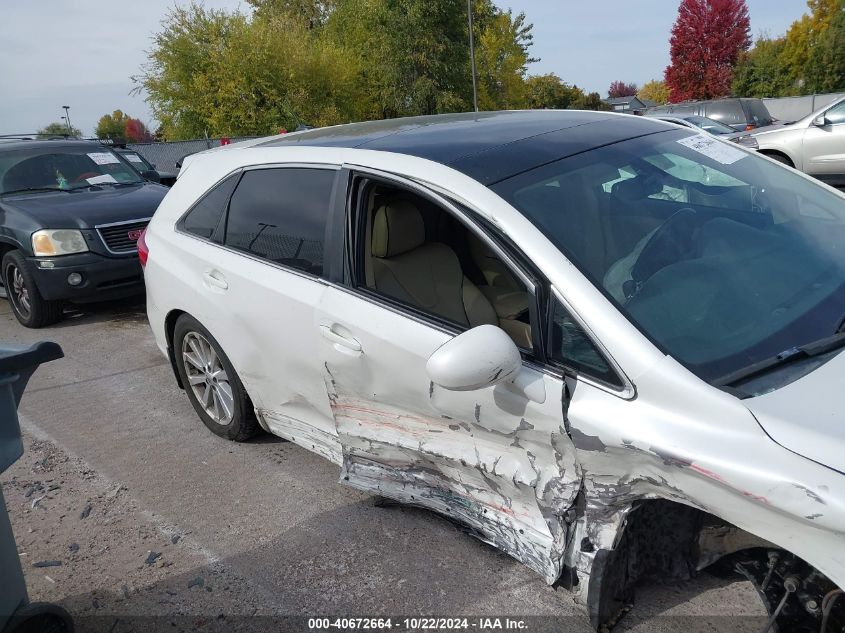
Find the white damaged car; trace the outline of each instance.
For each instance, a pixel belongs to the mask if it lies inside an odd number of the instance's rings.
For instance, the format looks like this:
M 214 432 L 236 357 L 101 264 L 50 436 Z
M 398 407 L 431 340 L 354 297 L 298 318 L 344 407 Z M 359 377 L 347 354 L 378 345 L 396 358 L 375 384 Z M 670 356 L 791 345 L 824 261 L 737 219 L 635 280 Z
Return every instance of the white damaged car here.
M 343 484 L 448 515 L 543 576 L 574 591 L 594 627 L 613 626 L 644 577 L 684 578 L 720 560 L 755 583 L 777 631 L 845 631 L 845 493 L 845 200 L 845 195 L 744 148 L 652 119 L 596 112 L 542 111 L 449 115 L 354 124 L 253 141 L 190 157 L 139 243 L 152 333 L 205 426 L 222 437 L 241 441 L 264 429 L 336 462 Z

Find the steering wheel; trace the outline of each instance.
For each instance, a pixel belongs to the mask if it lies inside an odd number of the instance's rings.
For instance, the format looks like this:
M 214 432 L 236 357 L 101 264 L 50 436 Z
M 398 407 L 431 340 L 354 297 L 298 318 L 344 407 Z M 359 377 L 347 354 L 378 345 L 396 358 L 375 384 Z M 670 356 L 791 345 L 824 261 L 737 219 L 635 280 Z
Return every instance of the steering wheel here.
M 684 207 L 675 212 L 661 224 L 646 243 L 631 270 L 631 277 L 637 289 L 657 272 L 668 265 L 689 258 L 693 247 L 693 237 L 699 222 L 696 210 L 689 207 Z
M 85 172 L 81 174 L 76 178 L 75 178 L 73 182 L 76 183 L 86 180 L 91 177 L 95 177 L 100 175 L 102 175 L 96 172 L 91 171 Z

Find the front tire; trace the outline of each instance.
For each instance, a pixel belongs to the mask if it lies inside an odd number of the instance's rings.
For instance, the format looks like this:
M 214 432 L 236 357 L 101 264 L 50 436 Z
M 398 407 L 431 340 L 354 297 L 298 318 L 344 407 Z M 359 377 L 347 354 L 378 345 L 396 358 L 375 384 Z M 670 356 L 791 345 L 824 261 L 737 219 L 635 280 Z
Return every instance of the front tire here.
M 233 366 L 213 336 L 193 317 L 183 313 L 174 325 L 173 348 L 179 374 L 191 404 L 207 428 L 217 435 L 233 441 L 244 441 L 261 432 L 252 403 Z
M 2 258 L 2 269 L 3 281 L 14 315 L 21 324 L 29 328 L 40 328 L 57 322 L 62 319 L 63 307 L 62 301 L 45 300 L 40 294 L 35 279 L 30 270 L 27 261 L 19 251 L 10 251 Z

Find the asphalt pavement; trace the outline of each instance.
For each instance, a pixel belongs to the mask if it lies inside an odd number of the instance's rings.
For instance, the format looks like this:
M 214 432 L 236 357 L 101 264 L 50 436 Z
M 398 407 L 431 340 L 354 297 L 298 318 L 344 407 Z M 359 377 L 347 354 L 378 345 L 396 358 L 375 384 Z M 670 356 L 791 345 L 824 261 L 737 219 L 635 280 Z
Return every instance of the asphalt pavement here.
M 421 510 L 388 505 L 340 484 L 338 467 L 295 445 L 267 435 L 239 445 L 214 436 L 199 421 L 152 339 L 141 300 L 87 306 L 55 326 L 36 331 L 18 325 L 5 301 L 0 301 L 0 344 L 52 340 L 62 345 L 66 356 L 37 370 L 19 408 L 28 452 L 1 477 L 32 599 L 56 601 L 92 627 L 110 631 L 131 630 L 132 617 L 156 616 L 183 631 L 225 622 L 227 629 L 307 628 L 305 621 L 268 620 L 258 616 L 404 616 L 540 617 L 528 621 L 527 629 L 550 626 L 551 630 L 588 631 L 585 619 L 567 591 L 547 586 L 539 576 L 504 554 L 476 540 L 443 517 Z M 762 607 L 749 583 L 703 574 L 688 583 L 650 584 L 639 589 L 635 606 L 615 630 L 624 631 L 759 630 Z M 32 566 L 45 560 L 61 563 L 50 567 Z

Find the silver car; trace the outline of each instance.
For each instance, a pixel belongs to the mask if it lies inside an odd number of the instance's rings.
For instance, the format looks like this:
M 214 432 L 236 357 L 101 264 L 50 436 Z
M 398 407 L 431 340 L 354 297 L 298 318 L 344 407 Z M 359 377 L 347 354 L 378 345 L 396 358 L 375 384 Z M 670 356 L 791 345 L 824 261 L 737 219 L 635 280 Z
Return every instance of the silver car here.
M 754 133 L 761 153 L 835 186 L 845 186 L 845 97 L 828 105 L 800 120 L 786 125 L 761 128 Z
M 714 136 L 737 143 L 755 151 L 758 147 L 758 143 L 752 134 L 748 132 L 739 132 L 728 126 L 709 118 L 695 115 L 683 115 L 673 116 L 646 114 L 645 116 L 658 119 L 663 121 L 698 130 L 702 130 Z

